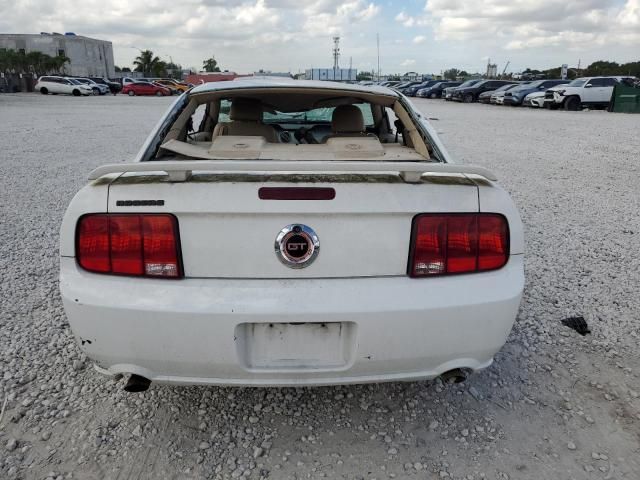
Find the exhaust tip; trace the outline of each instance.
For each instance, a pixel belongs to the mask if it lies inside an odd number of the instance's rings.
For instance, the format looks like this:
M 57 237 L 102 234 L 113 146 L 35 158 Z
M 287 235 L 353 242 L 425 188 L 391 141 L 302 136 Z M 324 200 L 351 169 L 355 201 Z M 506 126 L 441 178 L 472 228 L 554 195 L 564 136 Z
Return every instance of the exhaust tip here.
M 440 377 L 443 383 L 453 384 L 462 383 L 467 379 L 468 375 L 464 370 L 457 368 L 444 372 Z
M 149 379 L 132 373 L 124 387 L 124 391 L 131 393 L 137 393 L 147 391 L 151 383 Z

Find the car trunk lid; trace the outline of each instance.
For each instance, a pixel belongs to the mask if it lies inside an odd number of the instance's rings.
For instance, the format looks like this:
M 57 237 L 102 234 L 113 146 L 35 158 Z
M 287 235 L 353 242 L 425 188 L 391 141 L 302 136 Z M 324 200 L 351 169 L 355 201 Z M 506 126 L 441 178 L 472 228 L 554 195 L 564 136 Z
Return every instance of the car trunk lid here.
M 109 186 L 108 211 L 121 213 L 160 212 L 173 213 L 178 219 L 185 277 L 278 279 L 392 276 L 406 275 L 412 220 L 416 214 L 431 212 L 478 212 L 478 193 L 476 185 L 463 174 L 450 173 L 424 175 L 420 183 L 405 183 L 398 174 L 376 173 L 287 173 L 269 174 L 247 173 L 220 174 L 194 173 L 187 181 L 171 182 L 166 174 L 125 173 Z M 306 268 L 289 268 L 276 251 L 276 237 L 288 225 L 302 225 L 310 227 L 319 237 L 320 253 Z M 303 200 L 294 194 L 292 199 L 269 199 L 260 193 L 260 188 L 283 188 L 290 189 L 333 189 L 334 195 L 322 200 Z

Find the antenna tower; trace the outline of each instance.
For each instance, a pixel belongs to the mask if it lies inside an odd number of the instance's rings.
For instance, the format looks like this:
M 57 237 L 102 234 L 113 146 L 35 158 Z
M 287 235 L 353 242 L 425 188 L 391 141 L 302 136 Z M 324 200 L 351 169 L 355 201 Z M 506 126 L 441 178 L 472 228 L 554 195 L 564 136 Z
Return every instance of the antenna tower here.
M 340 38 L 339 36 L 334 36 L 336 37 L 333 37 L 334 46 L 333 50 L 334 64 L 334 70 L 338 70 L 339 68 L 339 64 L 340 50 L 339 46 Z

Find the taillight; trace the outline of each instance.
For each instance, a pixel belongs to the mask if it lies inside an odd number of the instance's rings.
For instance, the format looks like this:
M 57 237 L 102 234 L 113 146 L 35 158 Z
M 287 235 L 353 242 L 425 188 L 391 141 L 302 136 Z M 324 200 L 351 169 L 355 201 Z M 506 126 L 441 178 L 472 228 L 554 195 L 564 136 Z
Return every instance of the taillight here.
M 413 223 L 408 273 L 412 277 L 478 272 L 498 269 L 506 264 L 509 256 L 509 235 L 508 222 L 503 215 L 489 213 L 477 213 L 473 214 L 422 214 L 415 217 Z
M 182 267 L 180 259 L 180 249 L 177 220 L 172 214 L 90 214 L 80 218 L 77 228 L 77 260 L 80 266 L 86 270 L 97 273 L 138 276 L 173 278 L 182 277 Z

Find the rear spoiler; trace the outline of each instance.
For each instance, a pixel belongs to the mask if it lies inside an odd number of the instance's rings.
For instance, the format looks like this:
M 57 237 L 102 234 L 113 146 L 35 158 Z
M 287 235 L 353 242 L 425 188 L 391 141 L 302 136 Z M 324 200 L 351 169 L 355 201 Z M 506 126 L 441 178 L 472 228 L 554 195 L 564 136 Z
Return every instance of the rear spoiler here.
M 404 181 L 408 183 L 420 183 L 422 174 L 431 173 L 471 174 L 480 176 L 494 182 L 498 179 L 491 171 L 479 166 L 432 162 L 372 161 L 294 161 L 254 160 L 197 160 L 195 161 L 154 161 L 130 163 L 107 164 L 93 170 L 89 175 L 89 180 L 94 180 L 111 173 L 143 172 L 166 172 L 172 182 L 183 182 L 189 179 L 193 171 L 204 172 L 356 172 L 368 173 L 398 172 Z

